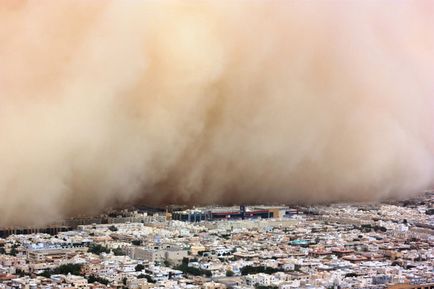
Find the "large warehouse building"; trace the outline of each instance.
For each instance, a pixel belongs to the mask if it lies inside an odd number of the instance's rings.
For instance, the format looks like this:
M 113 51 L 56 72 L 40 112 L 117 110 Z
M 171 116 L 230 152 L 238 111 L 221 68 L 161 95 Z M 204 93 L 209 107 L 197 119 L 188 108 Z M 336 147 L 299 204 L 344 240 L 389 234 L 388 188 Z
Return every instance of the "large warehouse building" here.
M 281 206 L 275 207 L 267 207 L 259 206 L 247 207 L 243 205 L 237 207 L 227 207 L 205 208 L 198 208 L 172 212 L 172 219 L 189 222 L 212 221 L 227 219 L 250 219 L 259 218 L 263 219 L 288 217 L 296 213 L 296 210 Z

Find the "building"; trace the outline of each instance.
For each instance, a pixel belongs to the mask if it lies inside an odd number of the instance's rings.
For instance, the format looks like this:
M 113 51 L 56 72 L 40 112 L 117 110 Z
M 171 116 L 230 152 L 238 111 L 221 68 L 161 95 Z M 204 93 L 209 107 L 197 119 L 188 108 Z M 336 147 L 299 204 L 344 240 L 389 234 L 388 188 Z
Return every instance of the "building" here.
M 434 289 L 434 283 L 431 283 L 427 284 L 400 284 L 389 286 L 388 289 Z
M 264 219 L 289 217 L 294 214 L 294 210 L 284 207 L 253 207 L 249 208 L 242 204 L 240 207 L 230 207 L 208 208 L 203 208 L 191 209 L 180 211 L 176 211 L 172 213 L 172 219 L 181 221 L 190 222 L 211 221 L 232 219 L 252 219 L 259 218 Z
M 48 246 L 44 245 L 40 246 L 34 246 L 27 249 L 27 257 L 30 263 L 40 263 L 49 260 L 51 261 L 57 259 L 61 260 L 62 259 L 68 259 L 74 256 L 79 253 L 87 252 L 88 247 L 84 245 L 68 246 Z
M 141 260 L 151 262 L 157 262 L 162 263 L 160 262 L 168 261 L 176 264 L 181 262 L 184 258 L 188 256 L 188 251 L 184 249 L 177 246 L 164 246 L 158 247 L 158 246 L 153 248 L 139 247 L 134 247 L 130 252 L 130 257 L 137 260 Z

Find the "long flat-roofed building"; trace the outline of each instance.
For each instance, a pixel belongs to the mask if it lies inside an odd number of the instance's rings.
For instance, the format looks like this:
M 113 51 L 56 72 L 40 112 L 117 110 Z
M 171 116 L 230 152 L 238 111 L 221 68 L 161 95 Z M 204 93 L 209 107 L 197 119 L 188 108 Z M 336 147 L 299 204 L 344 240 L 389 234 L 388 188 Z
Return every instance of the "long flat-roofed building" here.
M 289 209 L 288 207 L 280 206 L 271 207 L 267 206 L 257 206 L 247 207 L 244 205 L 239 206 L 207 208 L 199 208 L 180 211 L 176 211 L 172 213 L 172 219 L 175 220 L 190 222 L 211 221 L 233 219 L 252 219 L 259 218 L 263 219 L 274 218 L 280 218 L 289 216 L 294 214 L 294 210 Z

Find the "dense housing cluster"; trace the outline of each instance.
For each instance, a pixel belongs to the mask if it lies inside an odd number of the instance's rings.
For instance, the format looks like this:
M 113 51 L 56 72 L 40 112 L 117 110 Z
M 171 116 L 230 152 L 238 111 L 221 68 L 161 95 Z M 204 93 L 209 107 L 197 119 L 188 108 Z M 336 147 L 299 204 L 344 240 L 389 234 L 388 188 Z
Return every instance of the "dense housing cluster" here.
M 170 213 L 147 214 L 142 212 L 129 212 L 128 220 L 116 223 L 81 225 L 74 230 L 51 235 L 46 233 L 14 234 L 0 240 L 0 288 L 210 288 L 283 288 L 434 288 L 434 234 L 432 209 L 433 194 L 426 194 L 419 199 L 393 204 L 342 204 L 323 206 L 274 209 L 274 216 L 269 218 L 245 218 L 217 220 L 173 220 Z M 177 216 L 194 215 L 201 210 L 190 210 L 184 212 L 176 211 Z M 225 210 L 213 208 L 213 213 Z M 250 208 L 244 208 L 246 215 Z

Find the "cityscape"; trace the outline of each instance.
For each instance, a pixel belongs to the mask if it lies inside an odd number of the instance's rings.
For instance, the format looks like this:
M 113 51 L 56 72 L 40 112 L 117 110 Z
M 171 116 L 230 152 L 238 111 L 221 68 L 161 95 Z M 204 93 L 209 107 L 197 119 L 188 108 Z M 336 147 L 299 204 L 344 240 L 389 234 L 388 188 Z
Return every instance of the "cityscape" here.
M 17 234 L 17 229 L 3 230 L 0 242 L 0 288 L 215 288 L 254 289 L 277 288 L 281 289 L 300 288 L 395 288 L 434 288 L 434 192 L 427 192 L 419 197 L 400 202 L 355 204 L 339 204 L 289 207 L 285 206 L 257 206 L 209 207 L 178 210 L 130 210 L 114 211 L 101 217 L 75 220 L 85 224 L 68 229 L 52 227 L 52 234 L 40 233 L 34 228 L 34 233 Z M 91 222 L 104 220 L 104 224 Z
M 0 0 L 0 289 L 434 289 L 434 0 Z

